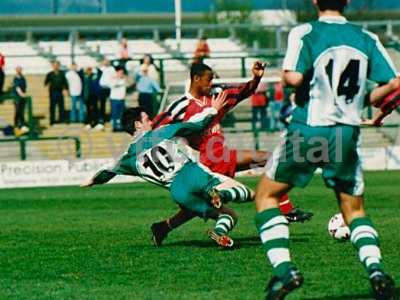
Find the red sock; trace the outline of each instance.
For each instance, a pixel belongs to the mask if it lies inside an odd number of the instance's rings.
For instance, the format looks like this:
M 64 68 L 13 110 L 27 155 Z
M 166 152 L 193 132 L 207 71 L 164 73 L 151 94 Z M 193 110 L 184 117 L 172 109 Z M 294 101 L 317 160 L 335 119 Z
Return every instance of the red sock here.
M 290 212 L 293 208 L 293 206 L 287 194 L 286 194 L 282 196 L 279 203 L 279 208 L 282 214 L 286 214 Z

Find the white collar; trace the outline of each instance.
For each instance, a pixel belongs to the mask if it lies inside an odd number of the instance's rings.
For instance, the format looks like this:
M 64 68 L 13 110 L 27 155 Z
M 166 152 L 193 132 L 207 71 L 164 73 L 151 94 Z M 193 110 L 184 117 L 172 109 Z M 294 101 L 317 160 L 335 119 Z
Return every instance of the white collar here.
M 319 21 L 329 23 L 338 23 L 343 24 L 347 22 L 347 19 L 343 16 L 321 16 L 320 18 L 319 16 Z
M 132 143 L 136 142 L 145 135 L 148 131 L 141 131 L 137 133 L 133 136 L 132 140 Z

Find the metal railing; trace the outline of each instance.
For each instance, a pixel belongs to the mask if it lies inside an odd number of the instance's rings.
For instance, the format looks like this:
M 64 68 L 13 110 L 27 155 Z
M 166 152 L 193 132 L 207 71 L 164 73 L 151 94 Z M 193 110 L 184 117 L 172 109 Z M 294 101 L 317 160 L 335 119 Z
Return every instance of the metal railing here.
M 52 141 L 69 140 L 73 140 L 75 144 L 75 157 L 80 159 L 81 155 L 81 142 L 79 137 L 73 136 L 48 137 L 34 137 L 32 138 L 28 136 L 18 138 L 0 139 L 0 144 L 5 143 L 13 143 L 18 142 L 19 144 L 20 152 L 19 150 L 20 158 L 23 161 L 27 159 L 27 153 L 26 149 L 27 145 L 28 142 L 43 141 Z

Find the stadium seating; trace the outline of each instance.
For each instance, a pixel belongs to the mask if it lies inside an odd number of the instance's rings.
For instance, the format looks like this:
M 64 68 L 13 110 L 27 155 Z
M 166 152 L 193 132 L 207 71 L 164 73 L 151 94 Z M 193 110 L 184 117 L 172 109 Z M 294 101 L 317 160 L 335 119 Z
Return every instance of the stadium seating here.
M 71 63 L 71 43 L 68 41 L 39 41 L 36 47 L 25 42 L 7 42 L 0 43 L 0 51 L 5 54 L 7 60 L 6 71 L 7 74 L 13 74 L 16 66 L 20 65 L 24 67 L 25 74 L 45 74 L 51 69 L 50 60 L 54 58 L 60 61 L 64 67 L 68 67 Z M 164 62 L 164 70 L 167 72 L 182 72 L 186 71 L 190 62 L 198 39 L 182 39 L 181 46 L 182 56 L 187 59 L 181 60 L 170 59 L 172 55 L 176 55 L 176 41 L 173 39 L 166 39 L 163 45 L 152 40 L 140 39 L 137 40 L 128 40 L 129 51 L 130 55 L 133 59 L 138 59 L 142 58 L 144 54 L 149 53 L 156 59 L 166 59 Z M 209 39 L 208 42 L 212 51 L 212 57 L 206 61 L 217 70 L 240 70 L 241 66 L 241 62 L 240 58 L 229 58 L 229 56 L 246 56 L 249 54 L 237 43 L 229 39 L 219 38 L 217 39 Z M 95 40 L 88 41 L 82 46 L 87 46 L 91 53 L 86 53 L 85 49 L 78 44 L 74 46 L 74 58 L 78 66 L 84 67 L 97 65 L 97 57 L 92 57 L 93 53 L 98 53 L 110 59 L 115 59 L 119 57 L 120 46 L 117 40 Z M 245 61 L 248 68 L 251 64 L 252 60 L 249 59 Z M 223 59 L 218 57 L 228 57 Z
M 82 68 L 90 66 L 91 67 L 95 67 L 99 64 L 96 59 L 93 58 L 89 56 L 84 55 L 82 56 L 75 56 L 74 59 L 75 63 L 80 67 L 78 68 Z M 70 56 L 57 56 L 56 60 L 60 61 L 61 65 L 65 66 L 66 67 L 70 66 L 72 62 L 72 60 Z
M 54 55 L 56 60 L 60 61 L 61 65 L 68 67 L 71 63 L 71 56 L 72 49 L 70 41 L 43 41 L 38 44 L 41 49 L 46 53 L 51 53 L 49 54 Z M 73 49 L 75 58 L 74 56 L 75 61 L 80 67 L 93 66 L 97 66 L 97 61 L 93 58 L 85 54 L 84 50 L 83 50 L 76 44 Z
M 0 52 L 3 53 L 6 58 L 6 62 L 5 71 L 6 74 L 14 74 L 16 66 L 22 66 L 25 74 L 40 74 L 45 73 L 50 70 L 51 67 L 49 61 L 39 55 L 38 51 L 33 48 L 32 46 L 25 42 L 0 42 Z
M 129 52 L 132 54 L 138 54 L 149 53 L 153 55 L 158 54 L 162 54 L 166 53 L 166 50 L 158 44 L 152 40 L 149 40 L 139 39 L 137 40 L 128 40 L 128 44 Z
M 6 74 L 15 74 L 15 68 L 22 65 L 24 74 L 42 74 L 46 73 L 51 70 L 51 66 L 49 61 L 43 57 L 37 56 L 32 57 L 6 57 L 6 65 L 5 70 Z
M 134 58 L 138 58 L 142 57 L 144 53 L 149 53 L 153 55 L 158 54 L 165 54 L 166 50 L 164 49 L 155 42 L 151 40 L 144 40 L 140 39 L 138 40 L 128 40 L 128 48 L 130 56 Z M 115 59 L 119 57 L 120 45 L 118 41 L 114 40 L 98 40 L 94 41 L 87 41 L 86 44 L 91 50 L 95 52 L 98 51 L 110 59 Z
M 92 51 L 97 52 L 97 51 L 101 54 L 105 56 L 110 59 L 114 59 L 118 58 L 120 49 L 119 43 L 115 40 L 99 40 L 95 41 L 90 41 L 86 42 L 86 45 L 91 48 Z
M 228 38 L 209 38 L 207 42 L 211 50 L 210 58 L 205 59 L 205 63 L 209 64 L 210 66 L 218 72 L 229 71 L 234 71 L 232 70 L 240 71 L 242 64 L 240 57 L 244 57 L 250 54 L 238 43 Z M 188 39 L 184 38 L 181 42 L 180 50 L 185 58 L 191 59 L 192 57 L 198 41 L 198 39 Z M 177 44 L 175 39 L 166 39 L 164 43 L 168 47 L 172 50 L 177 51 Z M 248 59 L 246 62 L 246 67 L 250 67 L 253 60 Z
M 129 53 L 131 58 L 136 59 L 141 59 L 144 54 L 150 54 L 156 59 L 168 59 L 173 56 L 167 52 L 167 50 L 162 47 L 154 41 L 150 40 L 138 39 L 140 40 L 128 40 L 128 47 Z M 89 41 L 85 43 L 92 51 L 97 52 L 97 51 L 101 54 L 110 59 L 118 59 L 120 50 L 120 45 L 117 41 L 101 40 L 95 41 Z M 166 60 L 164 63 L 165 71 L 183 71 L 188 69 L 180 61 L 176 60 Z M 135 66 L 139 63 L 134 63 L 130 66 Z
M 206 40 L 212 52 L 228 52 L 239 53 L 243 52 L 243 48 L 239 44 L 232 40 L 228 38 L 211 38 Z M 184 53 L 192 53 L 195 51 L 198 39 L 193 39 L 185 38 L 181 40 L 180 51 Z M 174 50 L 177 50 L 177 44 L 175 39 L 166 39 L 164 42 L 167 46 Z
M 38 54 L 38 52 L 26 42 L 0 42 L 0 51 L 6 56 L 14 55 L 29 56 L 33 56 Z
M 71 44 L 69 41 L 42 41 L 38 43 L 39 47 L 46 51 L 47 52 L 51 53 L 57 56 L 62 55 L 70 55 L 72 49 Z M 74 47 L 74 52 L 76 55 L 80 55 L 84 54 L 83 50 L 78 46 L 76 44 Z
M 38 43 L 36 47 L 24 42 L 16 42 L 0 43 L 0 51 L 6 55 L 6 75 L 12 75 L 17 64 L 23 66 L 28 82 L 28 91 L 33 97 L 33 111 L 35 116 L 40 118 L 41 126 L 48 127 L 49 104 L 47 88 L 43 87 L 44 74 L 51 69 L 49 59 L 40 55 L 51 53 L 65 66 L 70 65 L 70 54 L 71 46 L 69 42 L 53 42 L 43 41 Z M 174 81 L 181 82 L 187 78 L 188 66 L 198 39 L 182 39 L 182 56 L 188 59 L 184 61 L 168 59 L 175 55 L 176 44 L 174 39 L 165 39 L 164 44 L 149 40 L 128 40 L 131 58 L 139 59 L 146 53 L 150 53 L 156 60 L 168 58 L 164 62 L 165 77 L 169 82 Z M 82 156 L 87 158 L 116 156 L 125 149 L 127 141 L 126 136 L 121 133 L 111 133 L 108 125 L 105 132 L 83 131 L 83 124 L 56 124 L 58 125 L 43 130 L 42 136 L 56 136 L 75 135 L 80 137 L 82 141 Z M 242 60 L 232 56 L 247 56 L 248 54 L 239 44 L 229 39 L 208 39 L 212 54 L 205 62 L 209 64 L 223 77 L 229 76 L 230 70 L 235 78 L 240 74 Z M 96 64 L 96 60 L 87 49 L 96 53 L 98 47 L 101 54 L 112 59 L 117 57 L 120 47 L 118 42 L 113 40 L 99 40 L 95 41 L 88 41 L 82 45 L 76 45 L 74 50 L 75 60 L 80 67 Z M 27 149 L 28 159 L 63 158 L 66 154 L 74 156 L 74 148 L 73 141 L 50 141 L 46 142 L 29 143 Z M 397 133 L 397 128 L 387 130 L 363 129 L 363 147 L 373 147 L 378 144 L 383 146 L 392 144 L 392 136 Z M 227 142 L 234 147 L 252 149 L 255 143 L 253 133 L 227 133 Z M 272 150 L 280 138 L 278 133 L 261 133 L 260 138 L 260 148 Z M 11 101 L 1 104 L 0 119 L 9 125 L 13 123 L 14 106 Z M 1 149 L 7 149 L 11 151 L 3 151 L 0 160 L 13 159 L 18 159 L 18 144 L 3 144 Z M 249 103 L 246 101 L 237 108 L 235 114 L 246 119 L 250 119 L 251 113 Z M 251 130 L 250 123 L 237 123 L 236 130 Z M 246 58 L 246 69 L 250 69 L 252 62 L 256 59 Z M 389 52 L 396 60 L 400 61 L 399 53 L 389 50 Z M 134 69 L 139 65 L 138 61 L 129 62 L 129 68 Z M 6 87 L 11 85 L 12 76 L 7 76 Z M 66 108 L 69 109 L 69 99 L 66 98 Z M 275 71 L 270 70 L 270 76 Z M 399 114 L 396 120 L 398 124 Z M 388 131 L 394 134 L 389 135 Z M 172 99 L 176 95 L 171 95 Z

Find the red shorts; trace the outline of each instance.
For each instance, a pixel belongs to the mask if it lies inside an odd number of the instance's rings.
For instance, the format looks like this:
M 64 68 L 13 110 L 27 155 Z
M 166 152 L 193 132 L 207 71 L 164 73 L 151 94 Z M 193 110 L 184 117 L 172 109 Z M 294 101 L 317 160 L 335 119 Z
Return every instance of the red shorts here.
M 200 151 L 200 162 L 206 166 L 212 171 L 216 173 L 222 174 L 229 177 L 233 178 L 235 174 L 237 166 L 237 150 L 227 148 L 222 144 L 216 143 L 211 149 L 210 153 L 207 153 L 207 151 Z

